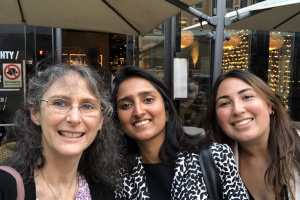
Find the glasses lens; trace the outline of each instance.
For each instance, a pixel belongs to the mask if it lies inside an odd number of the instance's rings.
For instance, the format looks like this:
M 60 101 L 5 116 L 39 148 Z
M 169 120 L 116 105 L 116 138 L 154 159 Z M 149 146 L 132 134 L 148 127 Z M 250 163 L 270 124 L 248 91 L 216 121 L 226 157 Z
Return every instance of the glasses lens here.
M 97 102 L 86 102 L 86 103 L 81 104 L 79 108 L 82 115 L 89 116 L 95 116 L 100 114 L 100 104 Z
M 68 101 L 60 98 L 52 98 L 48 100 L 48 107 L 53 110 L 57 112 L 64 113 L 68 111 L 70 109 L 71 105 Z

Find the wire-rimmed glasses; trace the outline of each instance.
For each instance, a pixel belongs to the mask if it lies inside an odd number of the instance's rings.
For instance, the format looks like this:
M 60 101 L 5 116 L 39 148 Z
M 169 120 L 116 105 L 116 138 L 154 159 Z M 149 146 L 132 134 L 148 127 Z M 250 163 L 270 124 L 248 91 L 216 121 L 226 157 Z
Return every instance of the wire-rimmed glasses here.
M 81 104 L 72 104 L 67 100 L 60 98 L 51 98 L 47 100 L 40 100 L 46 102 L 47 102 L 47 104 L 48 108 L 58 113 L 67 114 L 72 108 L 77 107 L 82 115 L 85 116 L 96 116 L 100 115 L 101 105 L 100 107 L 100 102 L 91 100 L 83 103 Z

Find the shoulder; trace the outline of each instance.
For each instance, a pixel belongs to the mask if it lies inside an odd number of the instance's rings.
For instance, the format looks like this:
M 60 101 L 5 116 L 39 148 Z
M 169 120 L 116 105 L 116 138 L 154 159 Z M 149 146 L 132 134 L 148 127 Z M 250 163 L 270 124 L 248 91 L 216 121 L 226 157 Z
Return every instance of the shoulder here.
M 217 166 L 223 166 L 224 168 L 224 165 L 235 165 L 235 158 L 233 153 L 230 147 L 226 144 L 212 143 L 212 155 Z
M 7 200 L 12 199 L 16 199 L 17 189 L 16 181 L 14 177 L 9 173 L 5 171 L 0 169 L 0 199 Z
M 101 200 L 111 200 L 115 199 L 114 196 L 114 190 L 110 189 L 105 189 L 105 188 L 101 186 L 101 184 L 94 181 L 88 181 L 88 183 L 92 199 Z
M 215 151 L 220 151 L 223 152 L 221 151 L 230 152 L 232 153 L 232 151 L 230 147 L 226 144 L 222 144 L 213 142 L 212 143 L 211 147 L 212 145 L 212 150 Z
M 25 194 L 25 200 L 30 199 L 36 199 L 36 186 L 34 180 L 30 180 L 30 181 L 24 184 Z

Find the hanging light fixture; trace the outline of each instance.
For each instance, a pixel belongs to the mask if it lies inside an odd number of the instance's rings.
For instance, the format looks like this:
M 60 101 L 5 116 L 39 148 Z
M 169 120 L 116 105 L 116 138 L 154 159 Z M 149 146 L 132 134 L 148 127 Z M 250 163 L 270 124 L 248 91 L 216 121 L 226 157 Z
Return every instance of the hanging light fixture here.
M 226 39 L 223 43 L 223 49 L 229 49 L 229 50 L 233 49 L 239 45 L 241 41 L 241 39 L 239 35 L 231 35 L 230 38 L 230 40 L 226 41 Z
M 193 35 L 192 31 L 188 30 L 186 31 L 182 31 L 181 34 L 181 48 L 185 48 L 191 45 L 194 41 L 194 33 Z
M 284 43 L 284 37 L 282 35 L 278 34 L 274 34 L 270 35 L 269 51 L 270 50 L 272 50 L 280 48 Z

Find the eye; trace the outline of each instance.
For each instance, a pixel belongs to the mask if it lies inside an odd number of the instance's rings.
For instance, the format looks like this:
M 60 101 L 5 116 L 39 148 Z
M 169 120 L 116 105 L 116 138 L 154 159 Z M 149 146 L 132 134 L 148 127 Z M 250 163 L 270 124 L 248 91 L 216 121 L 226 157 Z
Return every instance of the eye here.
M 123 104 L 119 106 L 122 110 L 126 110 L 130 108 L 132 104 L 128 103 L 123 103 Z
M 230 102 L 222 102 L 218 104 L 218 107 L 224 107 L 230 104 Z
M 154 98 L 150 97 L 147 97 L 145 100 L 146 103 L 150 103 L 154 101 Z
M 83 110 L 92 110 L 96 109 L 94 105 L 90 103 L 84 103 L 84 104 L 80 106 Z
M 250 99 L 254 96 L 248 95 L 246 95 L 242 98 L 246 100 L 249 99 Z
M 66 107 L 70 106 L 69 102 L 67 100 L 61 99 L 51 99 L 50 103 L 52 106 L 59 107 Z

